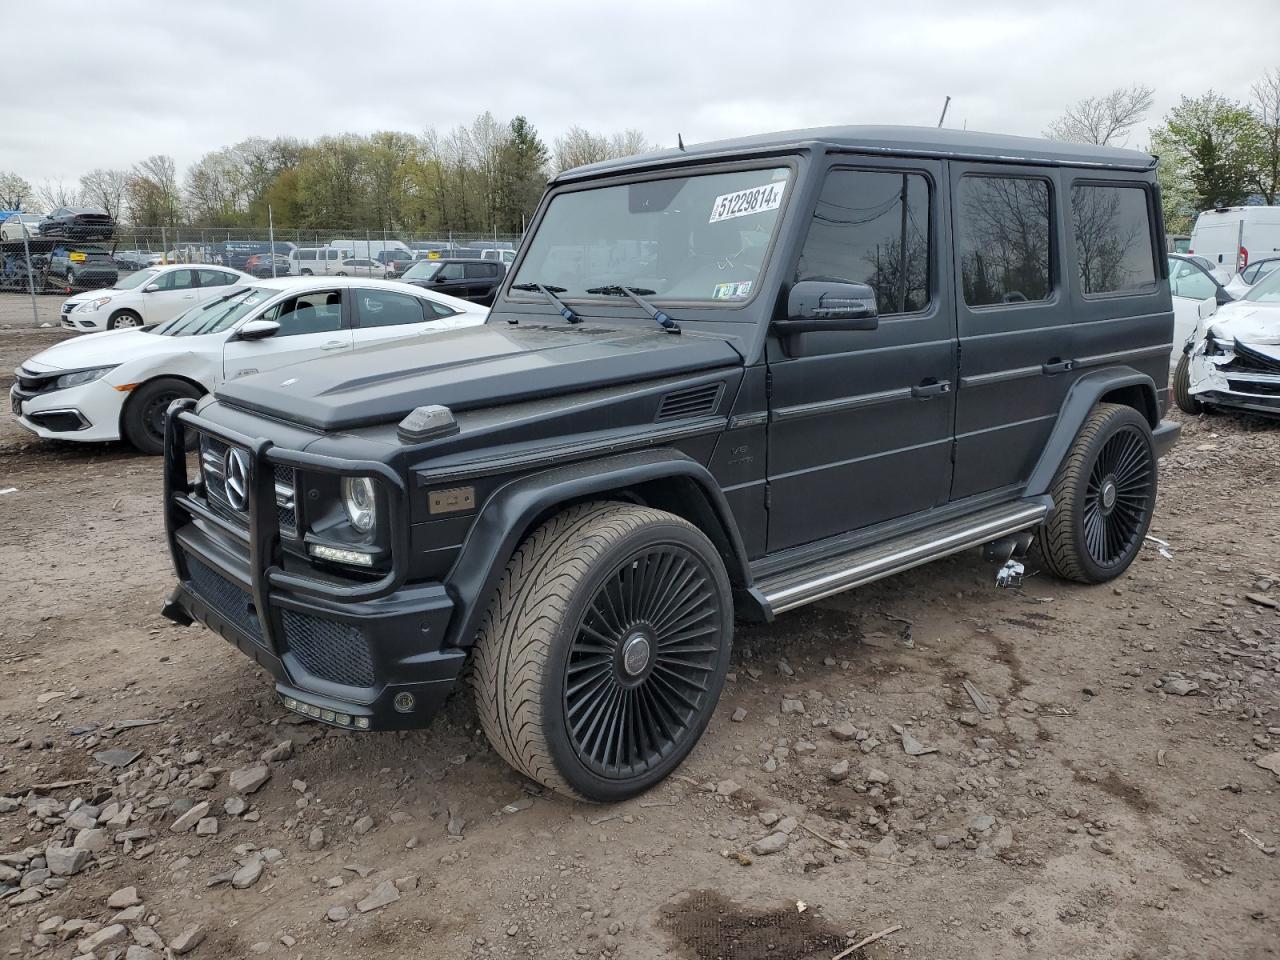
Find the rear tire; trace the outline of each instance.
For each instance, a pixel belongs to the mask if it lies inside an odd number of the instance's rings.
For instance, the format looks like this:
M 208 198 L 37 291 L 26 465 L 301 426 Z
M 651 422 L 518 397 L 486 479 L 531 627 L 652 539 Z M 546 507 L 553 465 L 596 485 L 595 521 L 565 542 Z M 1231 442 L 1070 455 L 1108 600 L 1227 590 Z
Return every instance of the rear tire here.
M 1108 403 L 1099 404 L 1083 425 L 1050 489 L 1056 509 L 1037 531 L 1033 547 L 1042 568 L 1061 578 L 1084 583 L 1103 583 L 1123 574 L 1140 549 L 1150 525 L 1157 492 L 1157 465 L 1151 430 L 1147 420 L 1132 407 Z
M 136 312 L 129 310 L 121 310 L 108 319 L 107 329 L 111 330 L 129 328 L 139 328 L 143 326 L 143 320 Z
M 1205 409 L 1205 405 L 1190 393 L 1189 374 L 1189 357 L 1188 353 L 1183 353 L 1180 357 L 1175 369 L 1173 380 L 1173 388 L 1175 403 L 1182 412 L 1194 416 L 1203 413 Z
M 523 542 L 512 557 L 481 623 L 470 675 L 481 725 L 496 751 L 517 770 L 565 796 L 601 802 L 619 801 L 640 793 L 667 777 L 685 758 L 701 736 L 717 703 L 729 664 L 733 619 L 731 588 L 719 554 L 703 532 L 676 515 L 632 504 L 593 502 L 571 507 L 543 524 Z
M 198 398 L 204 392 L 187 382 L 176 378 L 162 377 L 144 383 L 132 392 L 123 410 L 121 427 L 123 435 L 134 447 L 144 454 L 158 455 L 164 452 L 164 430 L 167 408 L 173 400 L 181 398 Z

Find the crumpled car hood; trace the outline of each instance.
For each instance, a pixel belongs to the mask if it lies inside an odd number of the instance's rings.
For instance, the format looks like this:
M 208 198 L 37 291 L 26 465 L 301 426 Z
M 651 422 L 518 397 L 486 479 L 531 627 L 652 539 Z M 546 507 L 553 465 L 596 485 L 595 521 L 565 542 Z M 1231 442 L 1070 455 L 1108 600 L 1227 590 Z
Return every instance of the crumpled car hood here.
M 1280 305 L 1263 305 L 1242 301 L 1222 307 L 1209 323 L 1209 329 L 1215 339 L 1228 343 L 1235 340 L 1254 345 L 1269 345 L 1280 346 Z

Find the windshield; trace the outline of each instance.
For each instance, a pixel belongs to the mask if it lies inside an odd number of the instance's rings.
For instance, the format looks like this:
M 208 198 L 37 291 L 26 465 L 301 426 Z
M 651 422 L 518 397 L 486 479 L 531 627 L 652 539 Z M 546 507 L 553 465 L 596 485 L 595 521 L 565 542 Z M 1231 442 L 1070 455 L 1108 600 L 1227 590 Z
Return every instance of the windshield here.
M 561 194 L 553 199 L 529 245 L 513 284 L 540 283 L 562 291 L 565 299 L 589 296 L 588 289 L 625 285 L 655 299 L 726 302 L 747 300 L 756 289 L 790 175 L 790 168 L 777 168 L 681 177 L 589 189 Z
M 1244 295 L 1243 300 L 1262 303 L 1280 303 L 1280 270 L 1273 270 L 1264 277 L 1256 282 Z
M 114 285 L 114 289 L 121 290 L 125 290 L 134 289 L 145 285 L 158 275 L 159 271 L 153 270 L 142 270 L 134 273 L 119 281 Z
M 438 271 L 442 265 L 440 261 L 419 261 L 407 269 L 402 276 L 402 279 L 409 280 L 415 279 L 430 280 Z
M 195 336 L 223 332 L 249 313 L 277 294 L 278 290 L 259 287 L 240 287 L 232 290 L 218 299 L 193 308 L 151 329 L 150 333 L 167 336 Z

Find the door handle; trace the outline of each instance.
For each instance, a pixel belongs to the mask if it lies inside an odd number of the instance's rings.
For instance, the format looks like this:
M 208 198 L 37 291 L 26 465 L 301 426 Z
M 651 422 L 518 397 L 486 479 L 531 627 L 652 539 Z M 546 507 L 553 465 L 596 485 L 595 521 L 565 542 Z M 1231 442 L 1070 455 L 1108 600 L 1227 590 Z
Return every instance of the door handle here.
M 342 348 L 346 346 L 346 341 L 336 340 L 334 341 L 329 341 L 322 345 L 321 350 L 330 351 Z
M 1071 371 L 1074 367 L 1074 360 L 1058 361 L 1056 360 L 1042 364 L 1042 373 L 1046 375 L 1052 375 Z
M 942 382 L 924 383 L 911 387 L 911 397 L 918 399 L 926 399 L 947 394 L 950 390 L 950 381 L 940 381 Z

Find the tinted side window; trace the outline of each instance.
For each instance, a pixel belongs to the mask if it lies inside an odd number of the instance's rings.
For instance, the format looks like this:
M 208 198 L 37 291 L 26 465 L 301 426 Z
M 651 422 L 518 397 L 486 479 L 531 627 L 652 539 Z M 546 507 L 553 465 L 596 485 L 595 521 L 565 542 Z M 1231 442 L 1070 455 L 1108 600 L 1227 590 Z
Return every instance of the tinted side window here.
M 1047 181 L 1028 178 L 996 177 L 968 175 L 960 180 L 956 202 L 956 240 L 965 302 L 969 307 L 1046 300 L 1052 290 L 1050 268 L 1050 191 Z
M 408 295 L 382 290 L 356 290 L 355 295 L 359 327 L 364 328 L 420 323 L 426 319 L 419 299 Z
M 174 270 L 166 274 L 160 279 L 159 284 L 162 290 L 177 290 L 188 289 L 194 286 L 193 270 Z
M 280 337 L 341 330 L 343 325 L 341 301 L 342 295 L 340 291 L 328 291 L 308 294 L 290 299 L 279 305 L 273 319 L 280 323 L 280 330 L 275 336 Z
M 796 271 L 795 280 L 826 278 L 865 283 L 874 288 L 881 316 L 920 311 L 929 303 L 929 184 L 924 176 L 916 174 L 847 170 L 829 171 L 812 218 Z
M 467 279 L 488 279 L 492 276 L 488 264 L 476 263 L 468 263 L 464 265 L 465 267 L 465 275 Z
M 1074 225 L 1076 255 L 1082 290 L 1086 295 L 1135 292 L 1150 288 L 1156 283 L 1147 190 L 1134 186 L 1075 185 L 1072 189 L 1072 213 Z
M 200 287 L 214 287 L 228 284 L 233 279 L 230 275 L 218 270 L 202 270 L 197 271 Z
M 460 280 L 464 278 L 463 264 L 459 263 L 449 263 L 442 266 L 434 278 L 439 281 L 447 281 Z
M 312 261 L 316 260 L 316 251 L 312 250 L 298 250 L 296 257 L 299 261 Z
M 438 318 L 453 316 L 460 312 L 444 305 L 433 301 L 424 301 L 427 307 L 428 315 L 428 319 L 432 313 Z

